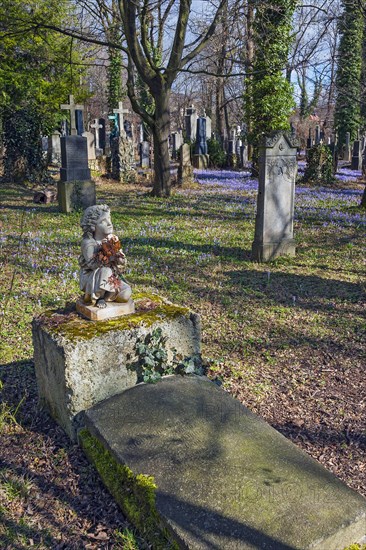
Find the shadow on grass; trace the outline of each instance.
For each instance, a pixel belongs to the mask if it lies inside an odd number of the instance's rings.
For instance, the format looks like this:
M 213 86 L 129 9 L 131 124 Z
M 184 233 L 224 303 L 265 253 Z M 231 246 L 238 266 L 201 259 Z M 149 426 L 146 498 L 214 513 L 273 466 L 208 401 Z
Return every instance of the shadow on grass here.
M 165 249 L 184 251 L 191 252 L 198 254 L 211 254 L 215 256 L 219 256 L 227 260 L 249 260 L 251 252 L 240 247 L 229 247 L 218 244 L 192 244 L 187 242 L 177 241 L 161 238 L 141 237 L 143 238 L 127 238 L 123 239 L 124 243 L 124 247 L 128 246 L 128 248 L 134 252 L 134 255 L 138 255 L 139 249 L 142 249 L 147 246 L 156 249 L 160 248 Z M 172 265 L 176 266 L 176 258 L 172 258 L 171 261 Z M 184 264 L 187 268 L 187 260 L 185 257 Z M 167 263 L 169 263 L 169 255 L 167 258 Z M 194 263 L 192 267 L 196 266 Z M 144 254 L 139 255 L 144 256 Z
M 290 304 L 294 302 L 293 298 L 295 298 L 296 307 L 313 310 L 333 310 L 334 303 L 324 303 L 328 301 L 356 303 L 361 302 L 366 298 L 365 292 L 361 283 L 354 283 L 342 281 L 335 279 L 328 279 L 313 275 L 302 275 L 280 272 L 267 272 L 252 270 L 242 270 L 238 271 L 225 271 L 224 273 L 230 280 L 240 293 L 240 288 L 248 290 L 252 289 L 256 291 L 261 290 L 273 303 L 286 304 Z
M 362 450 L 366 450 L 366 432 L 345 429 L 342 433 L 326 426 L 318 427 L 300 426 L 291 422 L 287 422 L 284 424 L 271 424 L 275 429 L 293 441 L 307 441 L 312 444 L 316 445 L 320 448 L 326 445 L 333 445 L 338 447 L 344 445 L 350 445 L 355 444 Z
M 45 411 L 39 409 L 34 366 L 32 360 L 27 360 L 0 365 L 0 376 L 3 386 L 0 396 L 0 413 L 4 406 L 13 413 L 18 407 L 16 418 L 18 425 L 9 425 L 9 432 L 3 424 L 0 431 L 2 443 L 0 447 L 0 482 L 6 482 L 7 476 L 20 480 L 29 480 L 31 487 L 26 503 L 27 505 L 20 521 L 12 515 L 6 504 L 0 516 L 3 529 L 0 535 L 0 548 L 3 541 L 10 545 L 3 548 L 28 548 L 29 539 L 33 539 L 34 544 L 45 544 L 50 548 L 58 548 L 61 539 L 55 538 L 56 533 L 62 533 L 63 548 L 77 550 L 84 547 L 90 541 L 81 525 L 88 525 L 87 529 L 95 529 L 98 521 L 112 531 L 126 528 L 126 521 L 109 495 L 92 467 L 79 447 L 71 442 L 63 431 Z M 17 542 L 26 539 L 26 543 Z

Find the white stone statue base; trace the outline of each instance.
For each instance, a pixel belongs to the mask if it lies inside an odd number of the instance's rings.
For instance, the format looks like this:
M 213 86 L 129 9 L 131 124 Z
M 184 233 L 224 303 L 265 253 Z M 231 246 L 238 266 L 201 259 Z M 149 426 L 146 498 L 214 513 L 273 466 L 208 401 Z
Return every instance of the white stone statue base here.
M 107 307 L 102 309 L 85 303 L 81 299 L 76 302 L 76 309 L 79 314 L 88 319 L 94 321 L 106 320 L 111 319 L 125 315 L 130 314 L 135 312 L 135 308 L 134 301 L 130 298 L 127 303 L 107 302 Z

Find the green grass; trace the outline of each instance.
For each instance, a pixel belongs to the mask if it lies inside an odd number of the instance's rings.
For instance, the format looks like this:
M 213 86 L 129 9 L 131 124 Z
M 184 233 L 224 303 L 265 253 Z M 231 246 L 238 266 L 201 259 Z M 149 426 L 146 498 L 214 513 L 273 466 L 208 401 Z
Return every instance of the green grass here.
M 356 220 L 324 225 L 324 210 L 347 214 L 354 212 L 365 215 L 343 197 L 312 199 L 312 212 L 303 207 L 295 224 L 296 258 L 282 258 L 268 264 L 253 263 L 250 259 L 251 245 L 254 237 L 255 197 L 252 191 L 224 191 L 212 188 L 179 191 L 167 200 L 150 197 L 143 188 L 104 183 L 97 187 L 97 202 L 110 205 L 115 229 L 121 240 L 128 262 L 127 278 L 135 292 L 155 292 L 179 305 L 190 308 L 201 314 L 203 356 L 211 358 L 211 375 L 221 378 L 225 387 L 270 421 L 276 414 L 276 401 L 284 395 L 289 395 L 288 419 L 295 404 L 314 409 L 314 422 L 328 421 L 330 409 L 335 428 L 341 432 L 350 420 L 350 411 L 356 408 L 347 394 L 347 372 L 353 373 L 365 365 L 364 272 L 364 227 Z M 78 259 L 81 236 L 80 213 L 61 214 L 56 205 L 33 205 L 31 193 L 14 186 L 0 187 L 0 317 L 1 365 L 29 360 L 33 354 L 30 322 L 33 317 L 51 308 L 62 308 L 79 297 L 78 278 Z M 337 376 L 344 377 L 344 398 L 332 401 L 326 417 L 314 386 L 320 391 L 329 384 L 329 365 L 337 370 Z M 1 391 L 0 427 L 22 421 L 15 417 L 14 403 L 6 404 L 6 392 Z M 120 533 L 121 547 L 134 549 L 138 547 L 132 533 L 124 531 Z M 64 457 L 55 455 L 55 467 Z M 352 473 L 347 481 L 352 485 Z M 300 404 L 307 398 L 307 405 Z
M 121 186 L 118 190 L 106 186 L 98 190 L 98 201 L 111 205 L 115 229 L 121 238 L 129 263 L 127 277 L 135 291 L 154 290 L 176 303 L 189 306 L 203 315 L 203 349 L 208 355 L 238 361 L 238 355 L 256 352 L 260 349 L 275 351 L 304 343 L 311 348 L 332 340 L 347 348 L 354 338 L 358 352 L 360 345 L 359 337 L 362 320 L 361 301 L 363 297 L 362 280 L 363 241 L 361 228 L 351 226 L 318 228 L 311 218 L 299 222 L 295 228 L 298 250 L 296 258 L 281 258 L 267 265 L 252 263 L 249 256 L 254 229 L 254 210 L 253 201 L 246 204 L 246 192 L 227 193 L 194 191 L 176 194 L 168 200 L 151 198 L 142 190 L 132 191 Z M 0 282 L 1 299 L 0 336 L 4 345 L 1 358 L 3 363 L 32 357 L 30 325 L 32 317 L 49 308 L 60 308 L 78 297 L 78 258 L 81 233 L 79 226 L 80 212 L 69 215 L 59 213 L 55 205 L 33 206 L 30 195 L 14 187 L 0 190 L 3 208 L 0 212 L 1 232 L 0 262 L 4 274 Z M 348 209 L 341 197 L 337 208 Z M 334 200 L 330 207 L 335 208 Z

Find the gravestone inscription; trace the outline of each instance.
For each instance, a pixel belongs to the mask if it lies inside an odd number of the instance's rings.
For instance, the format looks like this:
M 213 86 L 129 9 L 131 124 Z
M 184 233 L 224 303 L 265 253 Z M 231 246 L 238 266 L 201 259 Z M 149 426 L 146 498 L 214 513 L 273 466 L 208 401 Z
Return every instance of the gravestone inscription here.
M 252 259 L 259 262 L 268 261 L 283 255 L 295 256 L 295 242 L 293 236 L 294 203 L 295 181 L 297 170 L 296 154 L 297 150 L 297 140 L 290 134 L 282 132 L 273 132 L 264 138 L 259 152 L 259 183 L 257 203 L 257 210 L 255 228 L 255 236 L 252 248 Z
M 85 137 L 74 135 L 69 136 L 64 136 L 60 138 L 61 148 L 61 161 L 62 165 L 60 171 L 60 175 L 61 181 L 83 181 L 90 180 L 91 176 L 88 166 L 88 159 L 87 140 Z
M 61 160 L 60 179 L 58 183 L 58 199 L 61 212 L 69 213 L 78 208 L 86 208 L 89 206 L 94 205 L 96 201 L 95 184 L 91 179 L 91 174 L 88 165 L 87 138 L 75 135 L 65 136 L 60 138 L 61 148 Z

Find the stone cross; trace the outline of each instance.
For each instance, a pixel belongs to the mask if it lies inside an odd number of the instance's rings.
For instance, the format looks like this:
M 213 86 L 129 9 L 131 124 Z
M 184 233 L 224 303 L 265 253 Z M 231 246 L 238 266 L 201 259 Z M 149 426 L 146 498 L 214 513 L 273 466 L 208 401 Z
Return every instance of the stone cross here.
M 118 117 L 119 126 L 120 130 L 120 135 L 121 135 L 126 138 L 126 134 L 124 128 L 124 124 L 123 115 L 125 114 L 129 114 L 130 111 L 128 109 L 124 109 L 123 107 L 123 103 L 121 100 L 118 105 L 118 109 L 113 109 L 113 113 L 117 115 Z
M 94 119 L 94 123 L 90 125 L 90 128 L 93 128 L 95 131 L 95 145 L 96 149 L 99 149 L 99 134 L 98 130 L 104 127 L 100 124 L 99 123 L 98 119 Z
M 69 95 L 69 104 L 61 104 L 60 107 L 63 110 L 69 110 L 70 112 L 70 124 L 71 128 L 70 131 L 71 135 L 77 135 L 76 122 L 76 116 L 75 111 L 78 110 L 84 111 L 84 106 L 80 104 L 75 104 L 73 95 Z

